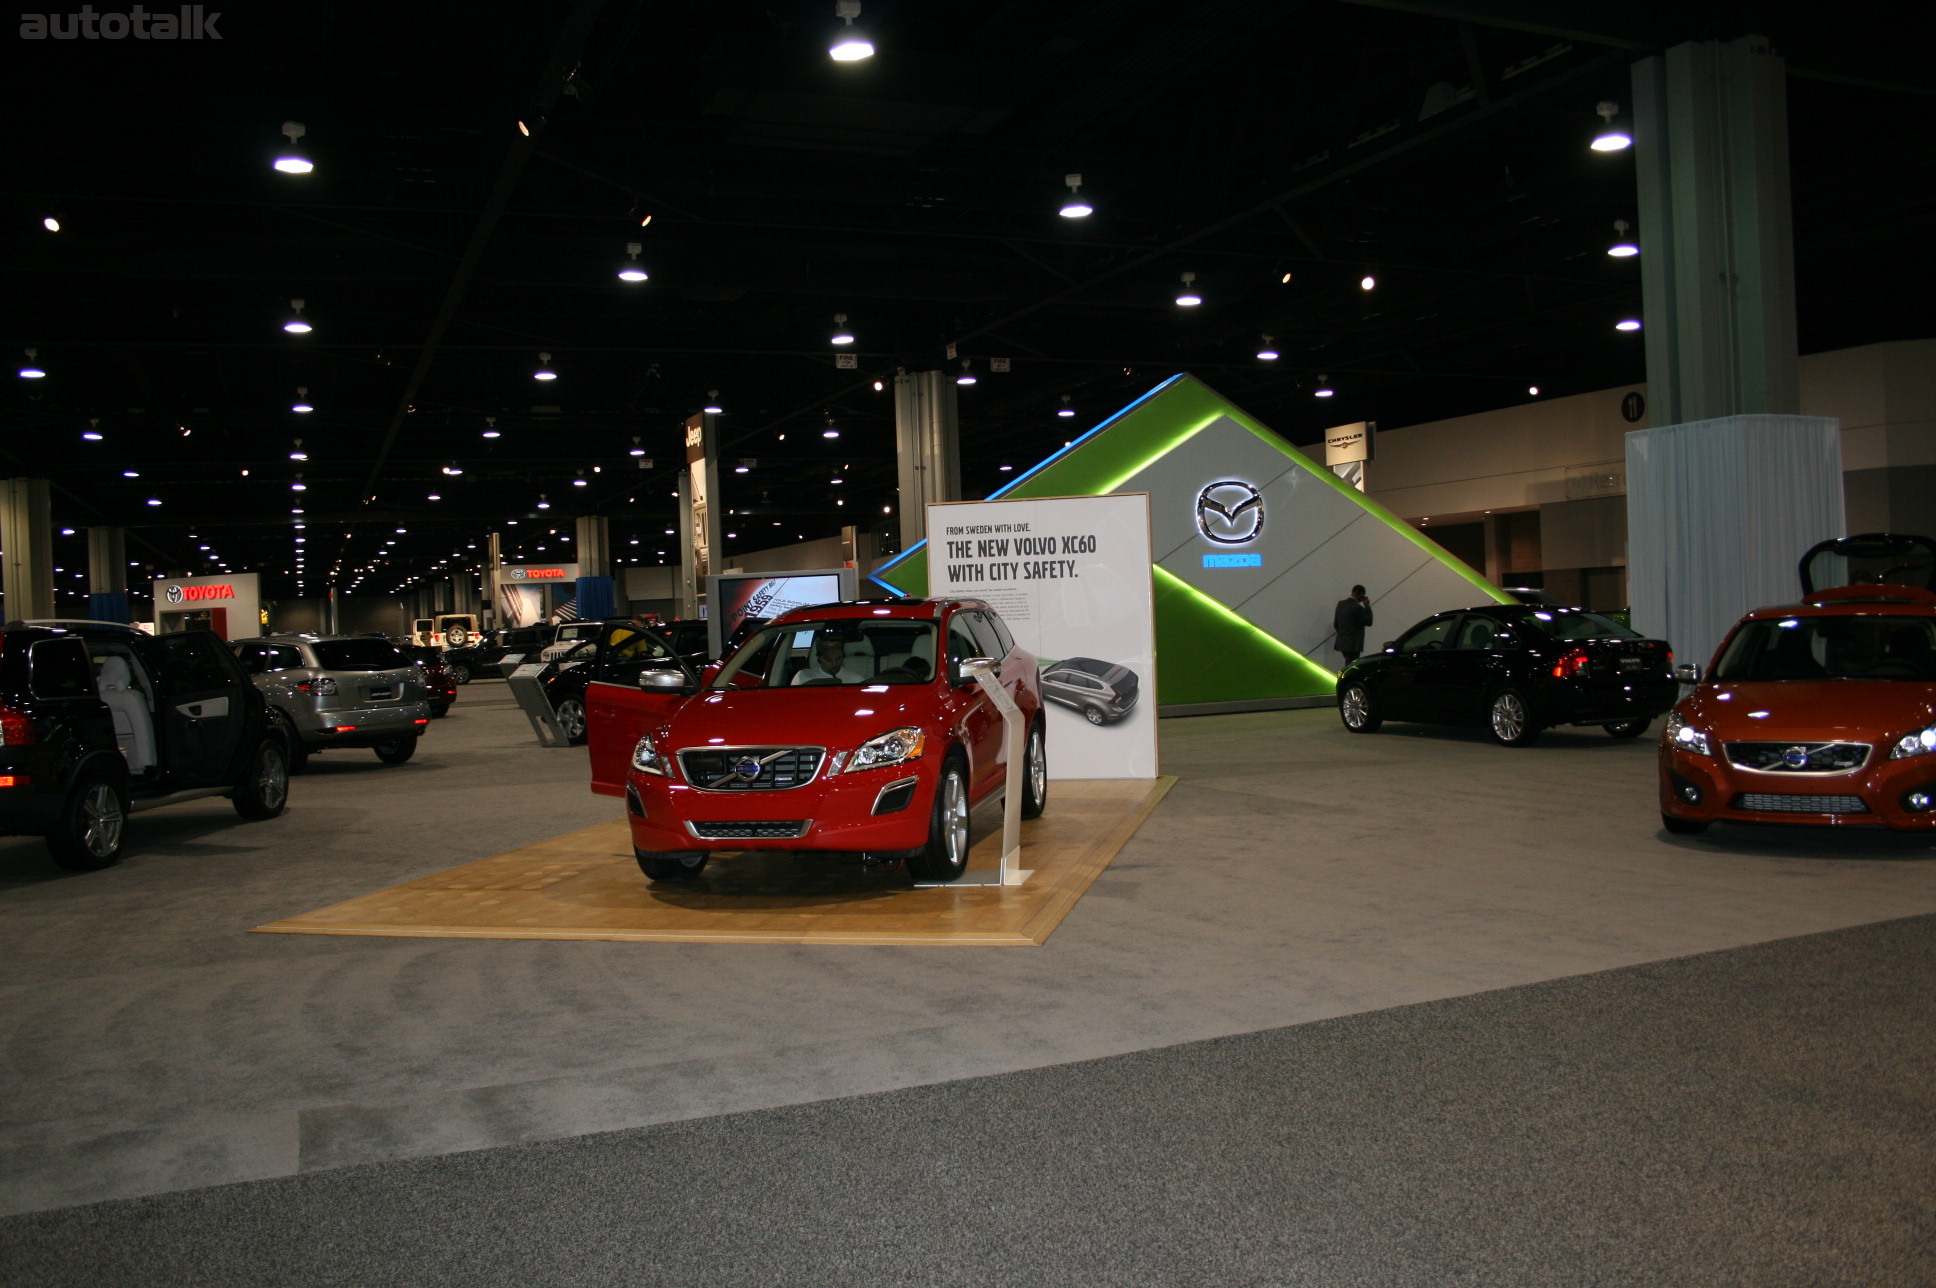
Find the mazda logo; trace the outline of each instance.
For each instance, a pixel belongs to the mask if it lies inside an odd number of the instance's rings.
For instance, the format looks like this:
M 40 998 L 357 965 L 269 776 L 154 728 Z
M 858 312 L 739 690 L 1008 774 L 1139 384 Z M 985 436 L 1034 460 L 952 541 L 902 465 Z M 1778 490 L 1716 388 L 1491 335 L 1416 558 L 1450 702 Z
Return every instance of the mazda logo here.
M 1213 543 L 1229 545 L 1245 544 L 1260 537 L 1264 521 L 1264 500 L 1258 489 L 1249 483 L 1235 480 L 1221 480 L 1207 485 L 1200 490 L 1195 503 L 1195 523 L 1201 535 Z
M 184 591 L 181 585 L 168 585 L 163 592 L 167 602 L 173 604 L 180 604 L 184 598 Z

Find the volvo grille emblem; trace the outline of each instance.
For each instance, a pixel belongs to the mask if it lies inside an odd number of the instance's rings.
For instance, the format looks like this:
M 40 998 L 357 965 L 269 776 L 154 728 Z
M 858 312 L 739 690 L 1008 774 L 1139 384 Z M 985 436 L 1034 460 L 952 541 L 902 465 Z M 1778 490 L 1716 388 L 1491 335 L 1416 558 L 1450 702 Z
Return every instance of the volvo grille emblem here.
M 167 601 L 172 604 L 180 604 L 184 598 L 184 591 L 181 585 L 169 585 L 164 589 L 164 594 Z
M 1264 521 L 1264 500 L 1258 489 L 1249 483 L 1235 480 L 1221 480 L 1207 485 L 1200 490 L 1195 505 L 1195 523 L 1201 535 L 1213 543 L 1228 545 L 1246 544 L 1260 537 Z
M 761 774 L 763 767 L 762 761 L 758 757 L 747 756 L 734 761 L 732 765 L 733 773 L 743 780 L 750 781 L 757 779 Z
M 1809 757 L 1808 749 L 1804 746 L 1796 745 L 1789 748 L 1784 752 L 1782 758 L 1784 763 L 1791 768 L 1800 769 L 1808 763 Z

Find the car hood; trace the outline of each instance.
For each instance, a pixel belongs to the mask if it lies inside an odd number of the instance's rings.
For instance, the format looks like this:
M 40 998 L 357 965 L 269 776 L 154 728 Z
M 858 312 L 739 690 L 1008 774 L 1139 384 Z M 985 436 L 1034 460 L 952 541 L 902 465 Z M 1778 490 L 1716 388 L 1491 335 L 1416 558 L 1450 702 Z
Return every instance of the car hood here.
M 893 686 L 800 686 L 791 688 L 704 692 L 681 704 L 662 726 L 672 748 L 709 745 L 743 746 L 815 745 L 831 749 L 852 748 L 879 735 L 907 725 L 931 725 L 937 694 L 933 685 L 901 685 Z
M 1936 683 L 1900 680 L 1816 680 L 1808 681 L 1723 683 L 1703 686 L 1679 706 L 1684 718 L 1725 740 L 1846 739 L 1874 740 L 1900 735 L 1936 721 Z

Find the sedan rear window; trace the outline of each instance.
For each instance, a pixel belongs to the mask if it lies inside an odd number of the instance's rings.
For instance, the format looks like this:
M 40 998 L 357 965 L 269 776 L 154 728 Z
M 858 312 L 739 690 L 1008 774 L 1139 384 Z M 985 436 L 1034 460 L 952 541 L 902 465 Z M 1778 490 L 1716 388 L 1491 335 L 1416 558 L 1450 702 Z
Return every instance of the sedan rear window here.
M 413 664 L 396 646 L 379 639 L 349 639 L 318 642 L 312 646 L 320 669 L 334 671 L 374 671 L 406 667 Z
M 1638 632 L 1606 616 L 1585 610 L 1556 608 L 1532 612 L 1523 619 L 1528 626 L 1555 640 L 1623 639 L 1642 638 Z
M 1722 682 L 1795 681 L 1834 679 L 1901 680 L 1936 681 L 1936 619 L 1900 614 L 1861 614 L 1857 615 L 1801 616 L 1744 623 L 1730 640 L 1711 678 Z

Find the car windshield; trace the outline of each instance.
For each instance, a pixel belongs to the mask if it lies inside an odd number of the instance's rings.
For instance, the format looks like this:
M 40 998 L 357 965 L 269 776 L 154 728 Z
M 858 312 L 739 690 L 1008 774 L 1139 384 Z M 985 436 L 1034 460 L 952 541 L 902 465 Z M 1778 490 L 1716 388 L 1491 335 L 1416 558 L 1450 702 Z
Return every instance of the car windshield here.
M 794 622 L 760 630 L 734 653 L 716 677 L 711 687 L 726 690 L 815 686 L 922 684 L 934 679 L 935 629 L 933 622 L 903 619 L 881 620 L 842 619 Z
M 313 647 L 319 668 L 332 671 L 372 671 L 397 668 L 413 664 L 397 647 L 383 640 L 371 639 L 348 639 L 316 642 Z
M 1639 633 L 1606 616 L 1578 609 L 1554 608 L 1540 610 L 1527 614 L 1523 620 L 1528 626 L 1555 640 L 1623 639 L 1641 638 Z
M 1711 678 L 1723 682 L 1841 679 L 1936 681 L 1936 618 L 1903 614 L 1799 616 L 1743 623 L 1728 643 Z

